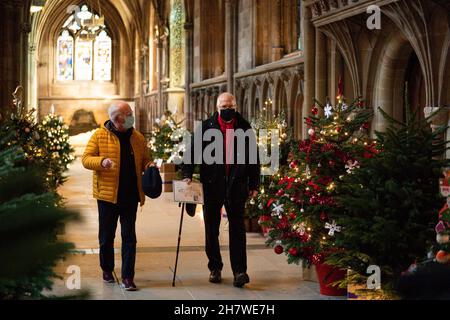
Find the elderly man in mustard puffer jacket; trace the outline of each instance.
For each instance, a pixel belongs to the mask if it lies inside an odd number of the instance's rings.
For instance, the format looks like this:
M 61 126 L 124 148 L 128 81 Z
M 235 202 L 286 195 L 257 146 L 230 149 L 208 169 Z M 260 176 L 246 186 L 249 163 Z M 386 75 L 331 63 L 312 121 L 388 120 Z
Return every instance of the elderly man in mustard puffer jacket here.
M 137 289 L 134 280 L 136 249 L 136 237 L 135 226 L 138 201 L 142 205 L 146 202 L 141 183 L 142 175 L 146 168 L 153 165 L 150 159 L 146 140 L 143 135 L 133 128 L 134 119 L 131 107 L 125 101 L 111 105 L 108 112 L 110 119 L 95 132 L 89 141 L 82 158 L 83 165 L 86 169 L 93 170 L 93 196 L 98 201 L 99 223 L 100 265 L 103 271 L 103 281 L 114 284 L 114 239 L 117 226 L 117 222 L 120 216 L 122 244 L 122 285 L 128 291 L 133 291 Z

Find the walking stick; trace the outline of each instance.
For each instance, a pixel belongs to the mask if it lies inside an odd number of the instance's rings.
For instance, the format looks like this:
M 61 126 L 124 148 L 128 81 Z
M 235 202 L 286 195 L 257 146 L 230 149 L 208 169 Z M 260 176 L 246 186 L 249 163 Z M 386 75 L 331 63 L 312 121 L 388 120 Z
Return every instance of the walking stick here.
M 183 221 L 185 205 L 185 203 L 179 203 L 179 207 L 180 206 L 182 205 L 182 209 L 181 214 L 179 231 L 178 238 L 178 242 L 177 249 L 175 266 L 174 270 L 174 274 L 173 278 L 172 287 L 175 287 L 175 283 L 177 268 L 179 252 L 181 237 Z

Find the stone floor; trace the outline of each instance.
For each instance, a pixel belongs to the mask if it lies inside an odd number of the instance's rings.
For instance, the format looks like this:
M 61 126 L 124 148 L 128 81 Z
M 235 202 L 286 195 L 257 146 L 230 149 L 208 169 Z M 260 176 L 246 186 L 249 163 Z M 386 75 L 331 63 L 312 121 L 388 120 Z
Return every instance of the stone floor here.
M 331 299 L 319 294 L 318 282 L 304 280 L 313 278 L 314 272 L 308 271 L 297 265 L 288 265 L 285 256 L 274 254 L 272 249 L 265 246 L 263 235 L 256 233 L 247 233 L 248 253 L 248 271 L 251 281 L 244 290 L 232 287 L 232 274 L 230 269 L 228 251 L 228 229 L 226 218 L 222 219 L 220 238 L 224 263 L 223 284 L 212 284 L 208 282 L 207 260 L 204 251 L 204 231 L 200 205 L 194 218 L 185 214 L 176 282 L 176 286 L 172 288 L 172 281 L 178 235 L 180 208 L 173 202 L 171 193 L 164 193 L 159 199 L 153 200 L 147 199 L 146 204 L 139 210 L 136 227 L 138 243 L 135 281 L 141 290 L 134 292 L 124 292 L 118 284 L 106 284 L 101 281 L 101 272 L 99 266 L 97 231 L 98 226 L 96 202 L 91 197 L 92 188 L 91 173 L 82 167 L 80 159 L 70 167 L 69 179 L 59 192 L 67 199 L 67 206 L 81 212 L 82 221 L 67 224 L 65 238 L 74 243 L 78 252 L 71 255 L 54 269 L 63 278 L 56 281 L 53 290 L 48 294 L 55 295 L 77 294 L 77 291 L 67 289 L 67 284 L 71 278 L 68 272 L 68 266 L 79 266 L 81 278 L 81 289 L 88 290 L 92 299 L 167 299 L 178 300 L 219 299 L 223 300 L 238 299 Z M 118 227 L 116 239 L 116 274 L 120 276 L 120 232 Z

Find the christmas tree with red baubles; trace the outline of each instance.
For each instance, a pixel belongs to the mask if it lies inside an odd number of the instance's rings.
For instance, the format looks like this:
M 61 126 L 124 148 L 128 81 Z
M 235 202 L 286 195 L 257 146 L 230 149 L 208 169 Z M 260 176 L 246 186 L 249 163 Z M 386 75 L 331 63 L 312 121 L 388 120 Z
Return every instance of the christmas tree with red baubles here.
M 345 232 L 345 226 L 336 225 L 336 218 L 340 215 L 345 213 L 345 209 L 338 205 L 335 199 L 339 192 L 339 185 L 344 176 L 350 174 L 359 168 L 360 160 L 365 157 L 371 157 L 378 152 L 375 144 L 368 139 L 369 122 L 373 115 L 373 111 L 365 107 L 362 99 L 357 99 L 350 104 L 346 103 L 342 93 L 342 84 L 340 83 L 336 106 L 327 101 L 325 106 L 316 101 L 306 122 L 309 138 L 301 141 L 292 147 L 289 159 L 289 170 L 283 174 L 274 176 L 264 203 L 265 212 L 260 217 L 259 221 L 262 226 L 268 228 L 267 243 L 273 246 L 277 254 L 285 253 L 288 258 L 288 263 L 298 263 L 303 260 L 308 266 L 323 261 L 325 256 L 332 251 L 339 250 L 339 245 L 336 241 L 336 235 L 341 232 Z

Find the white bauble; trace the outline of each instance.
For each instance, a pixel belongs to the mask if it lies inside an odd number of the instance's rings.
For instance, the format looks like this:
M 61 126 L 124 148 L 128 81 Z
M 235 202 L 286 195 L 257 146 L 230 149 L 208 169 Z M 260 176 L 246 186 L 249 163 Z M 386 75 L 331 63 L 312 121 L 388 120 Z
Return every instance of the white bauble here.
M 441 244 L 445 244 L 449 242 L 450 240 L 450 236 L 447 234 L 437 234 L 436 239 L 437 243 Z

